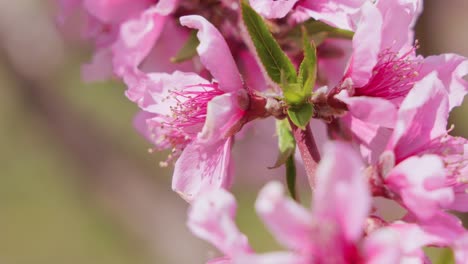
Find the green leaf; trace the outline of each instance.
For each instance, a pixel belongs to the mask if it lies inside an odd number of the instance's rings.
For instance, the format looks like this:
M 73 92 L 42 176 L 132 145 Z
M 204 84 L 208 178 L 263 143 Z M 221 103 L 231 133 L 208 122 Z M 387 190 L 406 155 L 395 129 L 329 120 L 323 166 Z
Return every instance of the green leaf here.
M 196 49 L 200 43 L 197 37 L 197 31 L 193 30 L 190 35 L 188 39 L 184 45 L 178 52 L 175 56 L 171 58 L 171 62 L 176 63 L 180 63 L 191 59 L 198 54 Z
M 295 164 L 294 155 L 296 145 L 294 137 L 291 131 L 291 128 L 287 119 L 281 120 L 276 120 L 276 132 L 278 136 L 279 155 L 276 162 L 274 166 L 269 169 L 277 168 L 284 164 L 286 168 L 286 178 L 288 189 L 293 199 L 297 199 L 295 187 L 296 185 L 296 168 Z
M 354 35 L 354 32 L 347 30 L 336 28 L 325 23 L 321 21 L 311 19 L 305 22 L 304 25 L 306 27 L 309 34 L 314 35 L 324 32 L 327 33 L 328 37 L 335 38 L 337 38 L 352 39 Z
M 302 86 L 303 94 L 307 98 L 311 96 L 313 88 L 315 84 L 317 72 L 317 59 L 316 48 L 314 44 L 309 39 L 306 28 L 304 26 L 302 29 L 303 46 L 304 52 L 304 58 L 300 66 L 298 79 L 299 79 Z
M 290 156 L 294 154 L 295 148 L 295 140 L 292 134 L 291 129 L 289 123 L 287 119 L 281 120 L 276 120 L 276 133 L 278 137 L 278 141 L 279 153 L 278 157 L 275 163 L 270 169 L 277 168 L 283 164 L 285 164 L 287 160 Z
M 287 84 L 284 93 L 284 101 L 289 105 L 299 105 L 303 103 L 304 103 L 305 99 L 304 93 L 302 87 L 303 86 L 298 83 L 289 83 L 291 84 Z
M 296 184 L 296 168 L 295 164 L 294 155 L 290 155 L 286 162 L 286 177 L 288 189 L 290 193 L 292 198 L 297 201 Z
M 288 115 L 291 121 L 297 126 L 303 130 L 305 130 L 306 126 L 309 122 L 312 117 L 313 113 L 313 106 L 310 104 L 305 104 L 295 107 L 290 107 L 288 110 Z
M 286 81 L 283 75 L 283 72 L 281 72 L 281 83 L 283 88 L 284 100 L 288 105 L 293 106 L 302 105 L 306 103 L 308 98 L 310 98 L 315 83 L 317 71 L 317 62 L 316 49 L 309 39 L 305 28 L 303 28 L 303 39 L 302 44 L 304 48 L 304 58 L 300 66 L 298 75 L 297 82 L 291 83 Z
M 327 24 L 323 22 L 312 19 L 309 19 L 302 24 L 298 25 L 289 32 L 288 36 L 296 39 L 301 37 L 302 33 L 302 27 L 306 28 L 309 36 L 313 39 L 318 35 L 325 35 L 325 37 L 318 37 L 323 40 L 327 37 L 331 38 L 335 38 L 352 39 L 354 35 L 354 32 L 347 30 L 336 28 Z
M 292 82 L 296 82 L 296 76 L 297 74 L 294 66 L 290 60 L 282 50 L 270 32 L 262 17 L 255 12 L 244 0 L 242 3 L 242 17 L 255 47 L 258 55 L 267 73 L 274 82 L 281 84 L 281 75 L 283 71 L 285 79 L 288 83 Z
M 455 262 L 453 252 L 448 248 L 445 249 L 444 248 L 438 259 L 436 263 L 437 264 L 454 264 Z

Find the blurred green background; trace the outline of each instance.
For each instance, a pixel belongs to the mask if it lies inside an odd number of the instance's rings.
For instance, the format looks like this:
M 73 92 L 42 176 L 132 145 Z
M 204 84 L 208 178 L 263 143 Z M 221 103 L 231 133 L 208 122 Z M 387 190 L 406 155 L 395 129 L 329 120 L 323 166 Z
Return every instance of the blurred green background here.
M 170 190 L 170 169 L 161 169 L 158 164 L 165 154 L 147 154 L 148 144 L 133 130 L 132 119 L 137 108 L 123 96 L 124 87 L 120 83 L 83 84 L 80 77 L 80 65 L 89 59 L 89 48 L 77 39 L 64 40 L 54 24 L 54 7 L 51 2 L 30 0 L 16 1 L 1 0 L 0 8 L 0 264 L 81 263 L 91 264 L 158 263 L 201 263 L 217 253 L 211 247 L 191 235 L 185 225 L 187 204 Z M 425 1 L 425 12 L 418 25 L 418 38 L 421 44 L 420 52 L 426 55 L 453 51 L 468 57 L 468 15 L 468 0 Z M 241 180 L 236 188 L 240 202 L 239 225 L 249 236 L 255 249 L 264 250 L 276 246 L 254 215 L 253 202 L 260 183 L 247 186 Z M 452 123 L 456 124 L 454 134 L 468 136 L 467 118 L 468 103 L 453 112 Z M 245 169 L 240 172 L 244 178 L 255 177 L 255 172 Z

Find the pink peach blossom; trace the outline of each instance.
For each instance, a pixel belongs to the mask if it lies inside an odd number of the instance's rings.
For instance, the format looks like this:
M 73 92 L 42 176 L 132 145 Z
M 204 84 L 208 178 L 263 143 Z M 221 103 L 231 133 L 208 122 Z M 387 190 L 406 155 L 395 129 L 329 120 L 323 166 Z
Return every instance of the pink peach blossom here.
M 428 194 L 438 189 L 445 192 L 449 190 L 456 196 L 449 199 L 448 192 L 443 200 L 436 199 L 438 204 L 442 201 L 441 208 L 450 208 L 464 211 L 468 209 L 465 205 L 466 197 L 466 173 L 468 165 L 466 149 L 468 145 L 466 139 L 448 136 L 447 123 L 450 100 L 444 84 L 437 76 L 442 76 L 436 72 L 432 72 L 417 83 L 413 89 L 404 100 L 399 110 L 396 126 L 387 144 L 387 151 L 382 155 L 390 155 L 393 165 L 403 163 L 418 156 L 431 155 L 438 162 L 430 162 L 432 167 L 439 163 L 435 175 L 439 175 L 437 181 L 431 180 L 432 184 L 426 183 L 420 186 L 428 189 L 423 193 Z M 411 176 L 409 171 L 415 171 L 419 166 L 415 165 L 414 169 L 409 169 L 407 179 L 411 181 L 418 178 Z M 417 212 L 423 212 L 424 203 L 414 201 L 417 205 Z M 425 174 L 430 172 L 430 167 L 423 166 Z
M 353 53 L 346 72 L 341 83 L 330 92 L 346 104 L 351 115 L 368 123 L 390 128 L 395 124 L 397 111 L 403 99 L 416 83 L 432 72 L 437 72 L 439 78 L 449 94 L 449 103 L 450 109 L 461 104 L 462 99 L 468 90 L 468 84 L 463 78 L 468 72 L 468 59 L 452 54 L 446 54 L 424 58 L 415 55 L 413 27 L 422 7 L 421 1 L 412 1 L 401 0 L 397 1 L 378 1 L 375 5 L 370 3 L 364 4 L 360 11 L 353 42 Z
M 353 52 L 347 69 L 340 84 L 330 91 L 332 95 L 336 94 L 338 99 L 346 103 L 351 115 L 366 122 L 381 126 L 392 128 L 395 121 L 398 103 L 414 85 L 421 60 L 414 55 L 415 49 L 412 45 L 413 39 L 410 38 L 414 21 L 418 14 L 418 7 L 414 1 L 394 1 L 382 4 L 386 1 L 378 1 L 377 5 L 366 1 L 357 16 L 356 32 L 353 38 Z M 389 22 L 399 20 L 397 24 Z
M 78 12 L 82 13 L 86 24 L 83 31 L 84 37 L 90 41 L 95 46 L 95 51 L 92 59 L 90 63 L 83 66 L 82 72 L 84 80 L 91 81 L 102 80 L 110 78 L 113 74 L 111 48 L 113 44 L 118 38 L 120 26 L 128 20 L 138 15 L 153 4 L 150 0 L 139 0 L 135 1 L 125 0 L 114 0 L 110 1 L 98 0 L 60 0 L 61 13 L 59 15 L 59 22 L 63 25 L 70 16 L 74 13 Z
M 236 65 L 224 38 L 216 28 L 201 16 L 185 16 L 180 19 L 182 25 L 199 30 L 197 34 L 200 41 L 197 50 L 202 63 L 215 79 L 211 82 L 193 73 L 187 73 L 176 71 L 172 74 L 160 73 L 144 73 L 135 68 L 131 71 L 126 72 L 129 87 L 127 93 L 129 99 L 135 101 L 144 112 L 145 120 L 139 117 L 138 127 L 155 145 L 157 149 L 173 148 L 173 155 L 180 155 L 176 161 L 172 188 L 188 201 L 192 200 L 201 192 L 209 188 L 229 187 L 232 173 L 230 152 L 232 141 L 231 137 L 242 125 L 241 121 L 249 104 L 249 99 Z

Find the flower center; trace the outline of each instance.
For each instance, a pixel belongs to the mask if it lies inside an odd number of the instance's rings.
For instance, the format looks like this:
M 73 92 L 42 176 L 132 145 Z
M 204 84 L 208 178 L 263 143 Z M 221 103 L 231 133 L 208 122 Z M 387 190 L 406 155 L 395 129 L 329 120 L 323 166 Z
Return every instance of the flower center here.
M 166 104 L 169 109 L 169 113 L 165 115 L 158 115 L 154 118 L 149 120 L 148 126 L 151 132 L 151 137 L 157 148 L 163 149 L 174 148 L 173 152 L 180 152 L 189 143 L 193 140 L 202 129 L 206 119 L 208 103 L 215 97 L 224 93 L 224 91 L 220 90 L 216 82 L 211 84 L 202 84 L 183 86 L 185 87 L 170 90 L 165 98 L 161 100 L 161 104 Z
M 224 93 L 223 91 L 219 89 L 217 83 L 212 84 L 202 84 L 186 86 L 180 90 L 176 90 L 170 91 L 170 93 L 176 101 L 176 104 L 170 107 L 173 119 L 166 125 L 171 125 L 178 128 L 182 128 L 191 127 L 205 122 L 207 111 L 207 105 L 213 98 Z
M 466 146 L 467 142 L 466 139 L 459 137 L 453 137 L 448 135 L 451 129 L 444 134 L 435 138 L 420 148 L 416 149 L 404 156 L 400 157 L 400 161 L 410 156 L 417 155 L 421 156 L 427 154 L 434 154 L 440 156 L 444 164 L 445 172 L 447 176 L 447 180 L 446 185 L 454 187 L 461 186 L 467 186 L 468 182 L 468 177 L 466 173 L 468 170 L 468 156 L 466 152 Z
M 355 95 L 360 96 L 368 96 L 385 98 L 389 100 L 405 96 L 413 86 L 419 70 L 419 60 L 411 56 L 417 47 L 412 48 L 412 49 L 400 56 L 394 52 L 388 49 L 380 53 L 379 56 L 377 65 L 373 69 L 373 74 L 369 81 L 366 85 L 355 90 Z

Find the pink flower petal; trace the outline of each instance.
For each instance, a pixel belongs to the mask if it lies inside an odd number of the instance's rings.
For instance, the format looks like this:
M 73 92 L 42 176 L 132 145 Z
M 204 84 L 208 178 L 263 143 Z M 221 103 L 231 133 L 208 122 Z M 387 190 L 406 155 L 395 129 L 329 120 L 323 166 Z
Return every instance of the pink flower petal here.
M 397 233 L 389 229 L 384 228 L 376 231 L 370 234 L 365 241 L 363 250 L 365 255 L 366 260 L 365 263 L 368 264 L 389 264 L 400 263 L 401 257 L 401 252 L 399 246 L 399 237 Z
M 455 263 L 460 264 L 468 263 L 468 233 L 465 233 L 461 238 L 456 241 L 453 250 L 454 251 Z
M 235 198 L 228 192 L 222 189 L 214 189 L 202 194 L 194 201 L 189 210 L 187 223 L 191 231 L 197 236 L 209 242 L 215 246 L 221 251 L 229 257 L 244 253 L 249 253 L 251 250 L 246 236 L 240 232 L 235 223 L 235 216 L 237 208 Z M 218 259 L 216 263 L 226 263 L 224 259 Z
M 357 11 L 367 0 L 307 0 L 300 4 L 299 9 L 306 13 L 311 17 L 315 19 L 323 21 L 333 26 L 340 28 L 351 30 L 353 27 L 349 16 Z
M 248 3 L 250 3 L 253 9 L 266 18 L 281 18 L 285 16 L 294 6 L 299 0 L 252 0 Z
M 366 257 L 366 264 L 375 264 L 408 263 L 420 264 L 427 263 L 428 259 L 425 255 L 421 247 L 432 245 L 438 238 L 426 232 L 416 224 L 413 224 L 401 222 L 397 222 L 371 233 L 366 239 L 364 245 L 364 250 Z
M 278 182 L 270 182 L 262 189 L 257 199 L 255 206 L 257 212 L 276 238 L 278 242 L 291 249 L 302 251 L 309 251 L 313 246 L 312 242 L 313 226 L 313 220 L 310 212 L 289 198 L 285 197 L 283 186 Z
M 324 153 L 317 169 L 316 178 L 316 187 L 314 201 L 314 216 L 323 221 L 335 223 L 336 227 L 340 228 L 346 241 L 355 241 L 361 236 L 365 219 L 367 218 L 370 208 L 370 196 L 368 183 L 366 178 L 362 172 L 363 168 L 363 163 L 358 154 L 348 145 L 342 142 L 336 142 L 326 145 Z M 349 200 L 351 196 L 353 200 L 353 206 L 349 206 Z
M 468 195 L 467 190 L 468 188 L 465 184 L 454 188 L 455 197 L 454 200 L 453 204 L 452 204 L 448 207 L 449 209 L 458 211 L 463 212 L 468 212 Z M 464 175 L 468 175 L 468 168 L 465 168 L 466 171 Z
M 175 165 L 174 173 L 172 183 L 173 190 L 180 194 L 187 201 L 191 202 L 202 193 L 211 189 L 230 187 L 231 182 L 232 172 L 230 164 L 231 160 L 231 152 L 232 138 L 225 139 L 212 144 L 200 144 L 196 141 L 188 144 L 178 159 Z
M 148 141 L 152 142 L 151 132 L 148 128 L 147 121 L 148 120 L 155 117 L 155 115 L 151 113 L 144 111 L 140 111 L 134 116 L 133 121 L 133 125 L 138 132 L 145 137 Z M 169 147 L 171 146 L 166 146 Z
M 172 58 L 175 57 L 187 41 L 189 37 L 189 31 L 187 28 L 180 26 L 179 21 L 169 18 L 168 18 L 160 35 L 151 50 L 140 65 L 140 69 L 145 72 L 165 72 L 170 73 L 178 70 L 188 72 L 199 72 L 195 67 L 195 61 L 199 64 L 199 62 L 195 60 L 187 60 L 183 62 L 175 63 L 172 62 Z
M 371 2 L 366 2 L 361 9 L 362 15 L 358 25 L 359 25 L 353 38 L 353 55 L 346 75 L 352 79 L 352 84 L 355 86 L 360 87 L 364 86 L 372 75 L 372 70 L 377 63 L 379 54 L 381 50 L 381 45 L 383 21 L 382 15 L 376 7 Z
M 423 151 L 432 140 L 446 134 L 446 129 L 448 114 L 448 98 L 443 84 L 437 77 L 436 73 L 431 73 L 421 80 L 417 82 L 402 103 L 399 110 L 397 121 L 394 132 L 386 149 L 393 149 L 397 162 L 401 161 L 407 157 Z
M 109 0 L 84 0 L 84 5 L 88 11 L 90 13 L 97 18 L 103 22 L 108 23 L 116 23 L 121 22 L 129 17 L 138 13 L 143 10 L 147 7 L 152 4 L 152 0 Z
M 149 112 L 164 115 L 172 115 L 172 111 L 171 108 L 177 106 L 178 103 L 184 103 L 173 94 L 173 92 L 181 91 L 189 86 L 191 90 L 205 91 L 203 87 L 199 87 L 199 85 L 207 85 L 210 83 L 195 73 L 188 73 L 176 71 L 171 74 L 163 73 L 152 73 L 147 75 L 148 80 L 143 79 L 145 85 L 141 86 L 129 86 L 129 91 L 135 91 L 134 94 L 139 89 L 143 88 L 141 99 L 137 102 L 141 108 Z
M 368 164 L 375 164 L 379 161 L 380 156 L 385 150 L 389 139 L 392 134 L 392 129 L 384 127 L 370 123 L 367 123 L 359 119 L 348 113 L 342 119 L 343 123 L 347 125 L 353 133 L 355 139 L 360 145 L 360 151 L 363 158 Z
M 166 17 L 159 14 L 157 8 L 153 6 L 153 8 L 148 9 L 138 17 L 127 21 L 121 25 L 119 36 L 112 49 L 114 54 L 113 64 L 117 75 L 122 76 L 126 70 L 138 67 L 139 65 L 148 54 L 159 37 L 164 27 L 166 21 Z
M 162 15 L 168 15 L 174 11 L 177 7 L 179 3 L 179 0 L 159 0 L 158 4 L 157 2 L 157 6 L 158 12 Z
M 343 91 L 335 97 L 346 103 L 348 107 L 350 113 L 357 118 L 365 122 L 389 128 L 393 128 L 395 124 L 397 114 L 397 110 L 394 104 L 387 100 L 381 98 L 375 97 L 360 96 L 354 97 L 349 97 L 346 92 L 347 91 Z
M 449 107 L 450 111 L 454 107 L 461 105 L 464 97 L 468 91 L 468 82 L 464 78 L 468 73 L 468 59 L 464 57 L 454 54 L 444 54 L 442 55 L 426 57 L 419 72 L 420 79 L 430 74 L 431 72 L 436 71 L 438 77 L 442 82 L 449 95 Z
M 411 229 L 420 233 L 419 235 L 411 236 L 414 239 L 405 240 L 404 244 L 406 248 L 411 249 L 411 248 L 416 249 L 429 245 L 441 247 L 447 247 L 452 246 L 465 236 L 467 233 L 460 219 L 455 216 L 445 212 L 439 212 L 430 218 L 425 220 L 418 219 L 417 216 L 410 214 L 404 217 L 404 220 L 413 223 L 411 224 L 392 224 L 390 227 L 400 232 L 405 229 L 405 226 L 412 226 Z
M 388 48 L 398 53 L 402 50 L 405 52 L 413 48 L 414 40 L 413 38 L 414 32 L 413 28 L 418 17 L 422 9 L 422 1 L 418 0 L 395 0 L 391 1 L 379 1 L 375 4 L 383 16 L 382 40 L 381 44 L 383 49 Z
M 197 29 L 198 31 L 197 35 L 200 41 L 200 43 L 197 49 L 199 55 L 202 63 L 208 69 L 212 75 L 219 83 L 221 89 L 227 92 L 232 92 L 240 90 L 243 87 L 241 78 L 233 57 L 226 42 L 220 32 L 209 22 L 203 17 L 196 15 L 182 16 L 180 19 L 181 24 L 190 28 Z
M 387 186 L 394 191 L 399 193 L 404 204 L 412 213 L 423 219 L 428 219 L 438 213 L 441 208 L 448 206 L 453 202 L 454 194 L 451 188 L 446 186 L 446 180 L 444 167 L 441 159 L 435 155 L 425 155 L 421 157 L 411 157 L 398 164 L 389 174 L 385 179 Z
M 199 141 L 208 142 L 229 136 L 240 128 L 239 122 L 245 113 L 239 104 L 240 101 L 247 100 L 245 94 L 226 93 L 212 99 L 208 104 L 206 119 L 204 126 L 198 137 Z
M 138 70 L 133 70 L 131 71 L 126 71 L 122 76 L 123 81 L 127 87 L 127 89 L 125 92 L 126 97 L 131 101 L 140 104 L 142 101 L 144 96 L 147 95 L 147 90 L 152 89 L 151 86 L 155 85 L 150 76 Z

